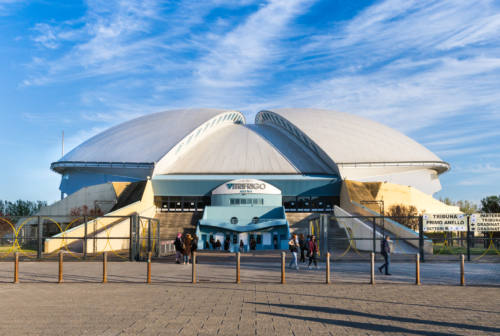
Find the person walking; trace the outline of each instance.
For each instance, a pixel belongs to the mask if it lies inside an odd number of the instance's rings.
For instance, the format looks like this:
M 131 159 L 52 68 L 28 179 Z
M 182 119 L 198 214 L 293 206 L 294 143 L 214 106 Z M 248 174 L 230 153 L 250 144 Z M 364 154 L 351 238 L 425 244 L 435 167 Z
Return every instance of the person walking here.
M 311 264 L 314 262 L 316 269 L 318 269 L 317 261 L 318 245 L 316 239 L 317 238 L 313 235 L 312 235 L 309 241 L 308 247 L 309 263 L 308 267 L 309 269 L 311 268 Z
M 299 269 L 297 261 L 297 258 L 299 246 L 299 242 L 296 234 L 293 234 L 292 237 L 289 242 L 289 249 L 292 254 L 292 260 L 290 261 L 289 268 L 292 268 L 292 265 L 295 265 L 296 270 L 300 270 Z
M 186 234 L 186 235 L 184 238 L 184 251 L 183 255 L 184 259 L 184 264 L 188 264 L 190 260 L 191 252 L 191 248 L 192 238 L 190 234 Z
M 391 275 L 389 272 L 390 259 L 391 247 L 390 245 L 391 241 L 389 236 L 387 235 L 381 242 L 381 254 L 384 258 L 385 263 L 378 268 L 380 273 L 382 273 L 382 269 L 386 268 L 385 269 L 385 275 Z
M 239 252 L 242 253 L 244 252 L 244 245 L 243 240 L 240 240 L 239 247 Z
M 182 238 L 182 234 L 178 232 L 177 237 L 174 242 L 174 245 L 176 253 L 176 264 L 180 264 L 180 261 L 182 256 L 184 252 L 184 248 Z
M 191 244 L 191 255 L 194 252 L 196 252 L 198 247 L 198 242 L 199 240 L 196 234 L 193 234 L 193 238 Z
M 256 240 L 252 237 L 250 240 L 250 250 L 256 250 Z
M 307 249 L 306 242 L 305 237 L 304 239 L 304 234 L 301 233 L 299 236 L 299 245 L 301 254 L 300 255 L 300 261 L 301 263 L 305 263 L 305 253 Z

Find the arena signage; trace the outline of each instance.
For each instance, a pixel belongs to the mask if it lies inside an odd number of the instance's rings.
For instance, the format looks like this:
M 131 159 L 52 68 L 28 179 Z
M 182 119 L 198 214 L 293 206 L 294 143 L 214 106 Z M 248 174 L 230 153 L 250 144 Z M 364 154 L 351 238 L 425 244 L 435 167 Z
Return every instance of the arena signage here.
M 428 232 L 435 232 L 458 231 L 467 231 L 467 216 L 463 214 L 423 214 L 423 231 Z
M 258 190 L 265 190 L 266 188 L 266 183 L 226 183 L 226 185 L 227 189 L 232 190 L 239 189 L 237 190 L 242 190 L 246 189 L 251 190 L 249 189 Z
M 241 179 L 227 182 L 221 185 L 212 191 L 212 194 L 274 194 L 278 195 L 282 193 L 280 190 L 270 184 L 263 181 L 258 180 L 254 179 Z
M 479 213 L 470 215 L 470 230 L 478 232 L 491 232 L 500 231 L 500 213 Z

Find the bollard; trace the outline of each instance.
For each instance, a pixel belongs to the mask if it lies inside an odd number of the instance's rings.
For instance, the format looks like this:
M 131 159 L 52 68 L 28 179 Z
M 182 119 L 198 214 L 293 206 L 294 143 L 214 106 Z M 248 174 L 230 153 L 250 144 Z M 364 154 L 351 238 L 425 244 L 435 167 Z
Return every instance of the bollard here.
M 152 252 L 148 252 L 147 267 L 147 283 L 150 284 L 151 282 L 151 262 Z
M 236 252 L 236 283 L 239 284 L 240 282 L 240 252 Z
M 460 272 L 461 270 L 460 284 L 461 286 L 465 286 L 465 273 L 464 258 L 464 254 L 461 254 L 460 260 L 461 262 Z
M 283 252 L 281 254 L 281 284 L 285 284 L 286 283 L 285 276 L 285 256 L 286 254 L 287 253 Z
M 416 255 L 416 280 L 415 284 L 418 285 L 422 284 L 421 283 L 420 278 L 420 255 L 418 252 Z
M 107 283 L 107 252 L 103 252 L 103 274 L 102 283 Z
M 196 252 L 192 252 L 192 283 L 195 284 L 197 283 L 196 264 Z
M 15 252 L 14 267 L 14 282 L 15 284 L 19 283 L 19 253 L 17 252 Z
M 331 283 L 330 274 L 330 252 L 327 252 L 326 259 L 326 284 L 330 284 Z
M 373 252 L 371 252 L 371 275 L 370 284 L 375 285 L 375 253 Z
M 63 251 L 59 251 L 59 268 L 58 283 L 62 283 L 63 281 Z

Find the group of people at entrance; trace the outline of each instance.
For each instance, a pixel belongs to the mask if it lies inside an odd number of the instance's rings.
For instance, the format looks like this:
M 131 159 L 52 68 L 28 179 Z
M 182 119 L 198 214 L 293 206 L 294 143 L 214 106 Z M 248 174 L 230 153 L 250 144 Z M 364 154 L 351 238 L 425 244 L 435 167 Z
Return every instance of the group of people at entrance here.
M 196 234 L 192 235 L 188 233 L 183 236 L 181 233 L 178 233 L 174 243 L 176 254 L 176 264 L 180 264 L 182 259 L 182 263 L 185 264 L 191 263 L 191 259 L 192 253 L 197 250 L 198 242 L 198 238 Z
M 293 234 L 291 239 L 289 241 L 289 249 L 292 254 L 292 260 L 290 261 L 289 268 L 295 267 L 296 270 L 299 270 L 298 261 L 298 254 L 300 250 L 300 263 L 306 263 L 305 256 L 307 255 L 309 262 L 308 266 L 310 269 L 313 262 L 316 268 L 318 268 L 317 261 L 318 252 L 319 250 L 317 241 L 315 235 L 308 235 L 306 239 L 303 234 L 298 235 Z

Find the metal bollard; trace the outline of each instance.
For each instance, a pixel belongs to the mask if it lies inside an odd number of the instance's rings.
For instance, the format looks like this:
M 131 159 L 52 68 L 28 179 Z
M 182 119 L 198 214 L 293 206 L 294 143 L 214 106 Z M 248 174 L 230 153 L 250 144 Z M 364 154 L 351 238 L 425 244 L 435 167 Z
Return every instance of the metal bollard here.
M 152 252 L 148 252 L 147 267 L 147 282 L 148 284 L 151 283 L 151 262 Z
M 286 283 L 285 276 L 285 257 L 286 253 L 283 251 L 281 254 L 281 284 L 285 284 Z
M 12 282 L 16 284 L 19 283 L 19 253 L 17 252 L 15 252 L 14 267 L 14 282 Z
M 375 253 L 373 252 L 371 252 L 371 275 L 370 284 L 375 285 Z
M 103 252 L 103 274 L 102 283 L 107 283 L 107 252 Z
M 236 283 L 239 284 L 240 282 L 240 252 L 236 252 Z
M 192 283 L 195 284 L 197 283 L 196 264 L 196 252 L 192 252 Z
M 326 284 L 330 284 L 331 283 L 330 274 L 330 252 L 327 252 L 326 259 Z
M 415 284 L 418 285 L 422 284 L 421 283 L 420 278 L 420 253 L 417 253 L 416 256 L 416 280 Z
M 461 263 L 460 264 L 461 267 L 460 268 L 461 277 L 460 275 L 460 284 L 461 286 L 465 286 L 465 270 L 464 261 L 465 259 L 464 254 L 461 254 L 460 259 Z
M 58 283 L 62 283 L 63 281 L 63 251 L 59 251 L 59 270 L 58 279 Z

